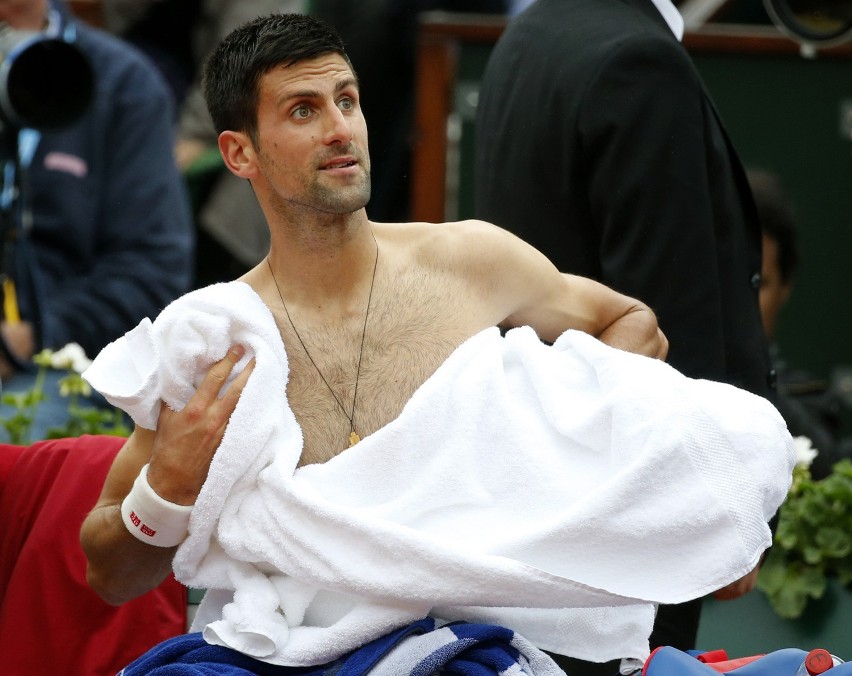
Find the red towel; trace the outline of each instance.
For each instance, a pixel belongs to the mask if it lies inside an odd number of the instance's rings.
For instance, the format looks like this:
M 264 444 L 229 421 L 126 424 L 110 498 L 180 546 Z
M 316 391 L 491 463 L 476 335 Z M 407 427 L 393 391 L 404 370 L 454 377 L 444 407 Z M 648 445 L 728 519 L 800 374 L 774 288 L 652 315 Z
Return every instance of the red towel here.
M 0 670 L 10 676 L 38 676 L 42 674 L 77 676 L 112 676 L 135 658 L 163 640 L 186 631 L 187 590 L 170 576 L 160 587 L 117 608 L 106 604 L 90 589 L 85 580 L 86 561 L 78 540 L 82 521 L 95 504 L 107 472 L 124 439 L 105 436 L 86 436 L 78 438 L 42 441 L 25 448 L 0 444 L 0 456 L 17 455 L 0 490 Z

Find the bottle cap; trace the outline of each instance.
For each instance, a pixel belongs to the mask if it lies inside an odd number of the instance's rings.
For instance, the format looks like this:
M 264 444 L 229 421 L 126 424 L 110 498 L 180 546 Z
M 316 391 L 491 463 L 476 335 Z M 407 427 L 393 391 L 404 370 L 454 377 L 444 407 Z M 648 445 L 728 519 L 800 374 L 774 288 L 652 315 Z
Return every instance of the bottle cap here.
M 807 673 L 811 676 L 822 674 L 830 669 L 834 666 L 834 661 L 832 655 L 825 649 L 818 648 L 810 651 L 805 658 L 804 663 Z

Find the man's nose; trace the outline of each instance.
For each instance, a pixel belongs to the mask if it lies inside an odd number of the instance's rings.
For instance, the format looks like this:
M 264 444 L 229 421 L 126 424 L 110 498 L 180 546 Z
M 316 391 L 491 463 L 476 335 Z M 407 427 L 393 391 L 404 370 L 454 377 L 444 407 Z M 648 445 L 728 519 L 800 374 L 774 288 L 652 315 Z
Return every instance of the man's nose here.
M 326 131 L 326 143 L 330 144 L 335 143 L 347 144 L 354 138 L 350 121 L 335 104 L 331 109 L 330 113 L 326 118 L 328 127 Z

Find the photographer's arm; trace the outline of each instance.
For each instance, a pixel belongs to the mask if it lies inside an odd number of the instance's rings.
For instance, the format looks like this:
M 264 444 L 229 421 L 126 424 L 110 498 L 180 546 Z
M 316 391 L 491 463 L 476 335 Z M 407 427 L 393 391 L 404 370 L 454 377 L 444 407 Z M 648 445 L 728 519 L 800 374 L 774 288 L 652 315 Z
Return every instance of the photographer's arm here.
M 206 479 L 211 460 L 222 439 L 225 428 L 254 365 L 252 360 L 219 398 L 218 394 L 244 351 L 240 346 L 230 350 L 224 359 L 212 367 L 194 395 L 181 411 L 173 411 L 163 405 L 156 431 L 137 428 L 117 456 L 108 474 L 99 500 L 84 522 L 81 531 L 81 543 L 87 558 L 87 580 L 94 590 L 108 603 L 119 605 L 157 587 L 169 573 L 176 546 L 162 547 L 142 542 L 127 529 L 121 514 L 121 507 L 142 468 L 148 463 L 148 484 L 157 496 L 176 505 L 192 505 Z
M 0 325 L 0 362 L 0 381 L 6 381 L 17 371 L 21 368 L 20 362 L 25 362 L 31 359 L 36 349 L 33 327 L 31 323 L 24 321 L 11 322 L 3 321 Z

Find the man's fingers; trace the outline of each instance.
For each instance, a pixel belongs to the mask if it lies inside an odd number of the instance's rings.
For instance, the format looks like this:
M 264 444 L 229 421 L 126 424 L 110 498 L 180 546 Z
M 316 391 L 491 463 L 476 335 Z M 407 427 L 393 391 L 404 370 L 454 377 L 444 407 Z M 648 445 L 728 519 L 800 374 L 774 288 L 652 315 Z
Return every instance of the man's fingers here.
M 211 367 L 195 393 L 179 413 L 172 411 L 165 405 L 161 409 L 158 427 L 164 427 L 173 416 L 179 416 L 184 423 L 203 435 L 209 435 L 220 439 L 225 427 L 254 368 L 255 360 L 251 359 L 243 370 L 236 376 L 222 393 L 223 387 L 232 373 L 234 367 L 246 352 L 242 346 L 235 346 L 229 350 L 225 357 Z
M 219 393 L 230 375 L 234 367 L 242 357 L 245 352 L 245 348 L 240 345 L 235 345 L 229 349 L 224 358 L 212 366 L 197 390 L 198 394 L 212 401 L 219 397 Z
M 238 400 L 242 393 L 255 366 L 255 359 L 251 359 L 246 366 L 235 378 L 222 396 L 223 404 L 232 411 L 236 406 Z

